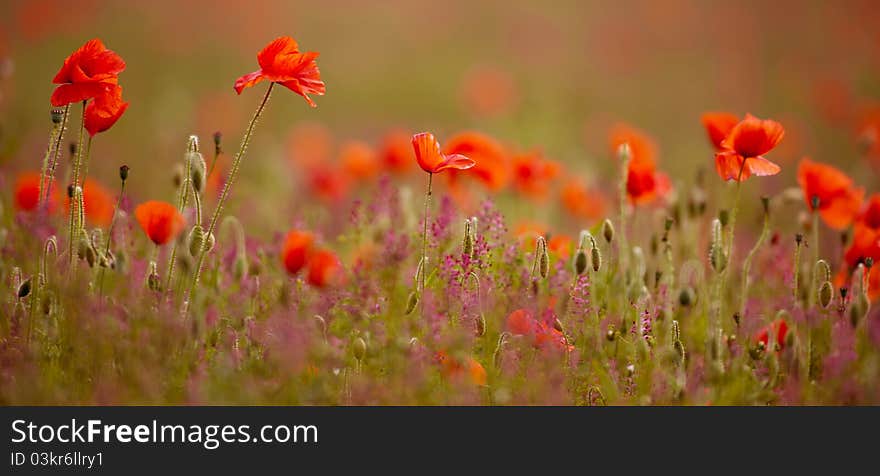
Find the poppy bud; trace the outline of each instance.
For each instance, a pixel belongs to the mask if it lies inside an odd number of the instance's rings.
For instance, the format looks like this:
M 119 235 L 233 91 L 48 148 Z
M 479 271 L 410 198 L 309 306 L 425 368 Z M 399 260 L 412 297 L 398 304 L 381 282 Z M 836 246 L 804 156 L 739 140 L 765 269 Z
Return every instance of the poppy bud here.
M 684 307 L 689 307 L 695 303 L 696 299 L 696 294 L 693 288 L 689 286 L 682 288 L 679 294 L 679 303 Z
M 811 202 L 810 200 L 812 210 L 818 210 L 820 207 L 821 201 L 819 196 L 815 195 L 811 198 Z
M 486 321 L 483 313 L 480 313 L 475 320 L 474 324 L 475 326 L 475 333 L 476 337 L 481 337 L 485 335 L 486 329 Z
M 804 236 L 803 234 L 799 233 L 797 233 L 795 237 L 796 245 L 799 246 L 803 244 Z
M 213 250 L 214 247 L 216 242 L 215 241 L 215 235 L 212 233 L 205 236 L 205 253 L 208 253 Z
M 816 262 L 816 268 L 817 278 L 824 282 L 825 281 L 831 281 L 831 270 L 829 265 L 827 261 L 821 259 Z
M 50 115 L 52 123 L 56 125 L 61 123 L 61 122 L 63 118 L 63 110 L 59 108 L 55 108 L 51 109 Z
M 473 253 L 473 236 L 471 230 L 471 221 L 466 219 L 465 224 L 463 241 L 462 246 L 463 254 L 470 257 Z
M 600 270 L 602 262 L 602 257 L 598 246 L 593 246 L 591 249 L 591 260 L 593 269 L 596 273 Z
M 130 168 L 128 165 L 122 165 L 119 169 L 119 175 L 122 182 L 124 182 L 127 180 Z
M 245 255 L 241 254 L 237 255 L 234 264 L 234 269 L 233 269 L 235 280 L 240 280 L 247 276 L 248 267 L 248 263 Z
M 720 273 L 726 266 L 726 258 L 722 243 L 723 239 L 722 234 L 722 223 L 721 219 L 716 219 L 712 221 L 711 236 L 711 241 L 709 253 L 710 264 L 715 271 Z
M 77 241 L 77 255 L 79 259 L 86 259 L 86 254 L 91 247 L 91 245 L 87 234 L 85 230 L 80 229 L 78 234 Z
M 67 188 L 67 194 L 68 198 L 73 198 L 75 193 L 75 187 L 73 184 L 69 184 Z
M 865 267 L 870 270 L 872 268 L 873 264 L 874 261 L 872 257 L 866 257 L 864 261 Z
M 691 190 L 688 202 L 688 214 L 693 218 L 701 215 L 705 212 L 706 206 L 706 192 L 700 187 L 695 187 Z
M 71 157 L 75 156 L 77 152 L 78 146 L 79 145 L 75 142 L 70 142 L 69 145 L 69 153 Z
M 857 326 L 868 312 L 870 305 L 867 295 L 863 292 L 857 294 L 850 307 L 850 319 L 853 327 Z
M 603 223 L 602 230 L 603 236 L 607 243 L 611 243 L 614 237 L 614 228 L 612 222 L 607 218 Z
M 365 358 L 367 350 L 367 345 L 363 338 L 359 337 L 354 340 L 352 348 L 354 356 L 357 361 L 360 362 Z
M 583 249 L 579 248 L 575 256 L 574 265 L 575 272 L 578 276 L 582 275 L 585 271 L 587 267 L 587 256 Z
M 717 219 L 722 227 L 726 227 L 729 223 L 730 217 L 730 213 L 727 209 L 723 209 L 719 211 L 718 217 Z
M 213 135 L 213 140 L 215 147 L 215 154 L 219 154 L 221 150 L 221 146 L 222 134 L 220 131 L 216 131 Z
M 818 292 L 819 296 L 819 302 L 823 308 L 827 309 L 831 303 L 834 293 L 832 284 L 828 281 L 824 281 L 820 287 Z
M 31 282 L 31 278 L 29 278 L 20 284 L 17 291 L 17 295 L 18 299 L 22 299 L 30 294 L 32 286 Z
M 614 341 L 616 337 L 616 331 L 614 326 L 610 324 L 606 333 L 606 340 L 610 342 Z
M 546 241 L 543 237 L 539 237 L 538 243 L 539 261 L 539 268 L 540 276 L 544 279 L 546 279 L 549 273 L 549 258 L 548 249 Z
M 193 187 L 197 193 L 201 192 L 204 184 L 207 168 L 203 155 L 197 152 L 188 152 L 186 159 L 190 164 L 190 170 L 191 172 L 190 177 Z
M 148 288 L 152 291 L 157 292 L 161 291 L 161 285 L 159 277 L 157 270 L 157 265 L 155 261 L 151 261 L 149 266 L 150 272 L 147 280 Z
M 188 242 L 190 255 L 195 258 L 198 258 L 205 243 L 205 232 L 201 225 L 197 224 L 192 229 L 188 237 Z
M 404 314 L 407 315 L 411 314 L 414 310 L 419 301 L 420 297 L 418 291 L 412 291 L 408 297 L 406 308 Z
M 173 179 L 173 184 L 175 188 L 179 188 L 182 184 L 184 179 L 184 173 L 185 173 L 183 165 L 178 163 L 174 167 L 172 181 Z
M 97 255 L 95 251 L 94 247 L 90 246 L 86 248 L 85 254 L 85 258 L 90 268 L 93 268 L 97 259 Z
M 766 196 L 762 196 L 761 198 L 761 202 L 763 210 L 765 215 L 769 214 L 770 199 Z
M 200 152 L 199 140 L 197 135 L 189 135 L 187 142 L 187 153 L 191 153 L 195 152 L 196 153 Z
M 668 215 L 665 219 L 664 224 L 664 229 L 666 232 L 670 231 L 674 222 L 673 218 L 669 216 Z

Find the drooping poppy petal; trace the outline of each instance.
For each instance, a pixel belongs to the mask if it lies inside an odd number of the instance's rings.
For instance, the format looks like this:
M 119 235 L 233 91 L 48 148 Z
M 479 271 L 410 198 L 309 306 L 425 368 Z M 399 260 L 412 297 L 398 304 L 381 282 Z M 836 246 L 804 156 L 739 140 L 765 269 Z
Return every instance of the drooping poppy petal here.
M 701 121 L 705 128 L 711 143 L 716 150 L 723 150 L 722 143 L 739 121 L 738 117 L 730 113 L 724 112 L 711 112 L 703 114 Z
M 94 100 L 90 101 L 86 107 L 84 119 L 84 125 L 91 137 L 98 133 L 106 131 L 114 125 L 128 108 L 129 103 L 122 100 L 122 87 L 116 86 L 101 94 L 94 97 Z
M 757 156 L 755 157 L 751 157 L 746 160 L 746 167 L 751 175 L 760 176 L 770 176 L 778 174 L 782 169 L 776 164 L 761 156 Z
M 803 192 L 806 204 L 812 211 L 814 199 L 818 201 L 818 206 L 817 210 L 825 223 L 830 227 L 837 229 L 845 229 L 858 215 L 865 190 L 855 187 L 852 179 L 839 170 L 829 165 L 811 161 L 809 158 L 803 158 L 798 167 L 798 182 Z
M 260 70 L 244 75 L 237 79 L 234 84 L 234 89 L 239 95 L 243 89 L 254 86 L 265 78 L 262 73 Z
M 179 234 L 183 227 L 184 223 L 184 218 L 172 204 L 160 201 L 148 201 L 138 206 L 135 210 L 135 216 L 142 229 L 151 241 L 160 246 L 168 242 Z
M 441 152 L 440 144 L 436 139 L 433 134 L 425 132 L 417 134 L 412 137 L 412 143 L 417 162 L 423 170 L 429 173 L 438 173 L 448 169 L 466 170 L 474 166 L 475 161 L 461 154 L 455 154 L 447 156 Z
M 81 102 L 98 96 L 104 94 L 109 90 L 115 87 L 117 83 L 116 78 L 100 82 L 80 83 L 63 84 L 56 87 L 50 99 L 51 104 L 56 107 L 60 107 L 68 104 Z
M 281 252 L 282 263 L 289 274 L 294 275 L 298 273 L 306 264 L 309 257 L 313 253 L 314 237 L 313 233 L 295 230 L 288 233 L 285 239 Z

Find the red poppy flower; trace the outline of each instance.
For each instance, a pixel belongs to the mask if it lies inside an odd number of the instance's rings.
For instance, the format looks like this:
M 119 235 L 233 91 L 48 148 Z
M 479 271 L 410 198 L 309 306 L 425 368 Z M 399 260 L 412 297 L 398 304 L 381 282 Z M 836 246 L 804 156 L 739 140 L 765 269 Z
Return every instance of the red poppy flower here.
M 312 233 L 294 230 L 287 234 L 281 253 L 281 257 L 285 268 L 289 274 L 294 275 L 300 271 L 306 264 L 309 257 L 313 253 L 314 236 Z
M 24 172 L 19 174 L 15 182 L 14 189 L 14 203 L 16 208 L 23 211 L 32 211 L 38 208 L 40 196 L 40 187 L 41 175 L 37 172 Z M 57 197 L 54 191 L 54 181 L 53 184 L 53 189 L 49 194 L 49 210 L 52 211 L 57 203 Z
M 448 169 L 466 170 L 474 167 L 475 161 L 463 155 L 459 154 L 446 155 L 441 152 L 440 144 L 436 139 L 433 134 L 425 132 L 414 135 L 411 140 L 417 162 L 423 170 L 431 174 L 441 172 Z
M 348 176 L 355 180 L 365 181 L 375 177 L 379 171 L 379 163 L 375 152 L 367 143 L 356 141 L 352 141 L 342 146 L 340 153 L 340 161 L 343 169 Z
M 342 266 L 337 256 L 329 250 L 319 250 L 308 258 L 308 265 L 307 282 L 313 286 L 320 288 L 337 283 L 341 277 Z
M 636 161 L 642 163 L 655 163 L 657 155 L 657 144 L 646 133 L 634 127 L 624 124 L 618 124 L 611 129 L 610 136 L 610 145 L 612 155 L 616 157 L 619 147 L 625 143 L 629 146 L 632 161 Z
M 839 170 L 829 165 L 811 161 L 809 158 L 803 158 L 798 167 L 798 182 L 804 193 L 804 197 L 808 207 L 813 210 L 813 199 L 818 199 L 818 212 L 825 223 L 830 227 L 836 229 L 844 229 L 850 224 L 859 212 L 865 190 L 855 187 L 852 179 Z
M 531 337 L 533 346 L 542 349 L 547 349 L 567 351 L 574 350 L 573 346 L 569 345 L 564 335 L 553 326 L 542 320 L 540 321 L 534 318 L 531 313 L 524 309 L 519 309 L 512 312 L 507 319 L 507 327 L 508 331 L 515 335 L 519 335 Z
M 434 359 L 440 366 L 442 375 L 449 380 L 457 382 L 463 381 L 465 377 L 473 384 L 479 386 L 486 385 L 487 379 L 487 373 L 481 364 L 472 357 L 458 358 L 453 357 L 441 350 L 436 353 Z
M 510 168 L 507 155 L 502 145 L 488 135 L 471 131 L 466 131 L 451 137 L 444 146 L 443 153 L 448 156 L 458 154 L 474 159 L 476 165 L 466 173 L 483 183 L 490 191 L 497 192 L 508 184 L 510 177 Z M 460 176 L 455 170 L 451 170 L 449 176 L 450 180 L 455 180 Z
M 87 220 L 93 224 L 100 226 L 108 226 L 111 222 L 115 206 L 115 200 L 113 195 L 101 184 L 96 180 L 89 178 L 83 183 L 83 199 L 84 213 Z M 65 208 L 69 211 L 70 202 L 69 198 L 65 200 Z
M 125 68 L 125 62 L 114 52 L 107 49 L 99 39 L 94 39 L 87 42 L 68 57 L 52 82 L 59 85 L 52 94 L 51 101 L 52 105 L 57 107 L 93 98 L 116 86 L 117 77 Z
M 412 148 L 410 143 L 411 135 L 404 130 L 394 129 L 385 134 L 382 143 L 380 154 L 381 160 L 385 168 L 393 173 L 404 173 L 410 170 L 413 160 Z
M 561 166 L 556 162 L 545 158 L 540 150 L 534 150 L 528 153 L 515 156 L 512 161 L 514 182 L 517 190 L 527 197 L 538 200 L 545 199 L 552 183 L 561 174 Z
M 756 341 L 763 344 L 765 349 L 769 349 L 769 335 L 771 332 L 775 336 L 775 340 L 778 350 L 784 349 L 785 345 L 785 341 L 789 330 L 787 322 L 782 319 L 777 319 L 777 320 L 761 329 L 756 338 Z
M 780 123 L 772 120 L 762 120 L 751 115 L 747 114 L 745 119 L 738 123 L 730 132 L 721 145 L 723 149 L 715 154 L 716 171 L 723 180 L 745 180 L 752 175 L 761 176 L 775 175 L 780 172 L 780 167 L 762 156 L 775 148 L 784 136 L 784 130 Z
M 180 232 L 184 225 L 184 218 L 172 204 L 160 201 L 149 201 L 139 205 L 135 210 L 135 216 L 141 227 L 151 241 L 160 246 L 175 238 Z
M 880 194 L 874 194 L 869 198 L 867 207 L 856 219 L 853 236 L 853 240 L 843 256 L 845 260 L 850 272 L 860 263 L 870 257 L 876 262 L 880 262 Z
M 722 142 L 724 141 L 731 131 L 740 121 L 738 117 L 732 114 L 724 112 L 711 112 L 703 114 L 701 121 L 705 128 L 709 138 L 715 149 L 719 151 L 723 150 Z
M 336 203 L 343 199 L 348 193 L 350 184 L 345 175 L 339 168 L 326 164 L 322 164 L 313 167 L 307 171 L 308 188 L 316 197 L 328 203 Z
M 270 81 L 278 83 L 304 97 L 311 107 L 317 106 L 308 94 L 325 95 L 325 85 L 320 76 L 320 72 L 316 63 L 319 53 L 315 52 L 300 53 L 297 42 L 291 38 L 286 36 L 275 39 L 256 55 L 261 69 L 243 76 L 235 82 L 234 89 L 239 95 L 245 88 L 253 86 L 264 79 Z
M 628 166 L 626 188 L 628 197 L 631 203 L 638 205 L 651 203 L 659 197 L 665 196 L 671 189 L 671 184 L 667 175 L 656 171 L 654 163 L 646 160 L 630 160 Z
M 564 207 L 572 216 L 585 219 L 591 221 L 597 220 L 603 217 L 607 206 L 607 201 L 602 193 L 597 190 L 586 187 L 583 182 L 577 179 L 571 179 L 566 182 L 560 193 L 560 197 Z
M 113 126 L 127 109 L 129 103 L 122 100 L 122 88 L 117 85 L 113 85 L 112 87 L 101 93 L 95 96 L 93 100 L 89 102 L 85 109 L 84 126 L 88 133 L 92 136 L 105 131 Z

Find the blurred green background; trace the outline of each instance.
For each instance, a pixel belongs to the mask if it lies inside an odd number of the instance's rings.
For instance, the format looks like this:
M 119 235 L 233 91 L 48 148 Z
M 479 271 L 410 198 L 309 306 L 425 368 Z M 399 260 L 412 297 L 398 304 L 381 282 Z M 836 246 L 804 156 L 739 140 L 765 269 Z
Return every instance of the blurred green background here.
M 237 97 L 231 87 L 236 78 L 257 68 L 255 53 L 276 36 L 293 35 L 304 50 L 320 51 L 319 65 L 328 90 L 314 111 L 294 94 L 276 92 L 253 141 L 243 187 L 286 187 L 284 145 L 290 129 L 303 120 L 326 124 L 337 140 L 360 139 L 375 144 L 389 126 L 435 131 L 442 138 L 462 129 L 477 129 L 524 148 L 539 146 L 551 157 L 595 181 L 612 173 L 607 144 L 607 128 L 621 120 L 650 132 L 661 146 L 660 166 L 678 181 L 691 181 L 696 166 L 711 166 L 711 151 L 699 121 L 700 113 L 715 109 L 774 118 L 785 125 L 788 137 L 772 156 L 784 166 L 783 174 L 765 184 L 794 184 L 794 162 L 804 155 L 840 165 L 871 191 L 877 180 L 858 150 L 858 117 L 880 97 L 880 12 L 875 1 L 557 1 L 385 1 L 183 1 L 7 0 L 0 3 L 0 172 L 39 168 L 47 135 L 51 80 L 66 56 L 90 38 L 99 37 L 128 62 L 120 80 L 131 107 L 115 127 L 95 139 L 89 174 L 114 187 L 118 165 L 128 163 L 137 174 L 131 184 L 133 193 L 142 198 L 171 199 L 170 167 L 180 161 L 188 133 L 197 133 L 206 144 L 215 130 L 223 131 L 225 150 L 233 152 L 262 93 L 252 89 Z M 487 95 L 489 104 L 474 104 Z

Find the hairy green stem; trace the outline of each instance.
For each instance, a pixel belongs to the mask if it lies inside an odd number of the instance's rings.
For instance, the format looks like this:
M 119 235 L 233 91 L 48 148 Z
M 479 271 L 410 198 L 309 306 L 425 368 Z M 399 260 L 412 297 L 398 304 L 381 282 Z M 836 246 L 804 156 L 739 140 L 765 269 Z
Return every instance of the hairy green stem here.
M 70 104 L 66 104 L 64 108 L 61 121 L 52 149 L 55 152 L 51 154 L 51 161 L 48 165 L 46 172 L 46 177 L 45 198 L 43 195 L 43 191 L 41 189 L 40 200 L 40 205 L 44 199 L 47 203 L 50 198 L 51 188 L 55 176 L 55 172 L 61 151 L 61 143 L 66 130 L 69 117 Z

